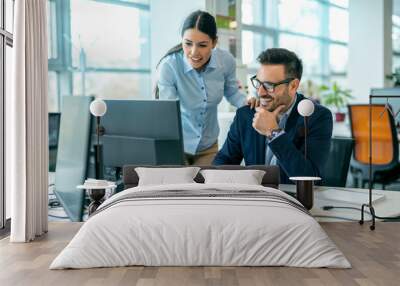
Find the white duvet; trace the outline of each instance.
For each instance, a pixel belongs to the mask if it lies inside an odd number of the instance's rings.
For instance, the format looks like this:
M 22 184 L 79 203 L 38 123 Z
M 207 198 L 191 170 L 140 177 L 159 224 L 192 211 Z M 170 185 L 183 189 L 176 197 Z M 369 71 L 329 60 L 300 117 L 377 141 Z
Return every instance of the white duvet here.
M 112 202 L 129 193 L 162 190 L 201 190 L 213 188 L 220 190 L 260 190 L 284 196 L 293 201 L 298 201 L 278 190 L 261 186 L 230 184 L 175 184 L 177 185 L 137 187 L 126 190 L 110 198 L 99 207 L 104 209 L 89 219 L 81 228 L 72 240 L 50 265 L 50 269 L 106 267 L 135 265 L 156 266 L 268 266 L 318 267 L 351 268 L 350 264 L 316 221 L 309 215 L 290 205 L 256 198 L 189 198 L 158 198 L 126 201 L 113 205 Z

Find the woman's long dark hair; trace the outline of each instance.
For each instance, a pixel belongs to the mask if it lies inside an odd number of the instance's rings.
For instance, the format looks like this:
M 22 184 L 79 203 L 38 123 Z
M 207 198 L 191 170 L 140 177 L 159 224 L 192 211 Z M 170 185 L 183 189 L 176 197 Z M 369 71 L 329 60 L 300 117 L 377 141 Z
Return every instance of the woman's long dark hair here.
M 191 13 L 185 20 L 182 27 L 181 32 L 181 38 L 187 29 L 196 29 L 208 35 L 213 41 L 217 40 L 217 27 L 215 19 L 210 13 L 200 10 Z M 161 58 L 156 67 L 157 69 L 163 59 L 168 56 L 172 54 L 177 53 L 182 51 L 182 44 L 178 44 L 173 47 Z M 156 99 L 159 99 L 159 94 L 158 85 L 156 85 L 155 94 Z

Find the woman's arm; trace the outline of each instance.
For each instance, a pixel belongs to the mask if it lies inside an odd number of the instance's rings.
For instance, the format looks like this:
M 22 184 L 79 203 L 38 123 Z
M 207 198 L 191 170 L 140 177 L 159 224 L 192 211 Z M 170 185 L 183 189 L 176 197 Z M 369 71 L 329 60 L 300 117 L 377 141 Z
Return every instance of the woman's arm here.
M 224 57 L 223 61 L 225 70 L 225 77 L 224 96 L 230 103 L 238 108 L 247 104 L 247 99 L 245 95 L 239 91 L 238 83 L 236 77 L 236 65 L 235 60 L 232 55 L 227 53 Z
M 159 71 L 159 75 L 157 85 L 158 87 L 159 99 L 177 99 L 178 95 L 176 85 L 176 81 L 175 74 L 173 69 L 170 65 L 169 63 L 164 61 L 164 62 L 160 64 Z

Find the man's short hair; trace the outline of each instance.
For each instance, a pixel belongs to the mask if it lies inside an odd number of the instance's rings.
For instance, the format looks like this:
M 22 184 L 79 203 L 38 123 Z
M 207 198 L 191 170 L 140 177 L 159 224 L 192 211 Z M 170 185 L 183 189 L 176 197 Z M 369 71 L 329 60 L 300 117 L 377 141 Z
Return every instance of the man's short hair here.
M 257 59 L 261 65 L 280 64 L 284 65 L 285 69 L 286 77 L 291 77 L 296 78 L 300 80 L 302 76 L 303 67 L 302 62 L 295 53 L 286 49 L 282 48 L 271 48 L 264 51 L 259 55 Z

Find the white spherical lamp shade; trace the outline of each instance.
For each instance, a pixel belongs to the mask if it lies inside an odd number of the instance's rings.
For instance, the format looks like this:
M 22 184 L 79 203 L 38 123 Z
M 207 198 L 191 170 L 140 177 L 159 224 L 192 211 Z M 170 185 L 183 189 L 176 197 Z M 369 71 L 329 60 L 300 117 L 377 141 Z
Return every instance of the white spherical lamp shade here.
M 91 114 L 97 117 L 101 117 L 102 116 L 106 113 L 107 109 L 107 106 L 105 102 L 101 99 L 97 99 L 93 101 L 92 101 L 90 105 L 90 110 Z
M 307 99 L 304 99 L 299 103 L 297 108 L 300 115 L 305 116 L 310 116 L 313 114 L 314 110 L 314 104 L 311 100 Z

